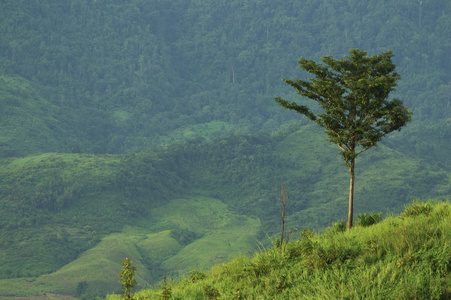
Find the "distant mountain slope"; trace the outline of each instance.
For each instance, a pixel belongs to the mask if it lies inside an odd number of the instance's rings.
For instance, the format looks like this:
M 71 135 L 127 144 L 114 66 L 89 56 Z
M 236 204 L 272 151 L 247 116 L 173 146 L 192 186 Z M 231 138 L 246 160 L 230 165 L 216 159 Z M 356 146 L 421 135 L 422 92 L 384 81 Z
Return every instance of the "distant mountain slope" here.
M 12 293 L 10 288 L 29 278 L 38 277 L 36 284 L 41 282 L 48 291 L 72 293 L 73 284 L 83 281 L 105 287 L 95 290 L 97 294 L 109 291 L 114 285 L 107 276 L 100 283 L 87 262 L 95 258 L 81 253 L 104 245 L 98 243 L 109 237 L 119 241 L 121 232 L 132 239 L 121 241 L 121 255 L 94 249 L 117 258 L 128 251 L 140 254 L 135 257 L 149 272 L 143 280 L 150 283 L 160 279 L 163 274 L 182 274 L 193 268 L 209 266 L 218 261 L 231 259 L 237 251 L 244 253 L 254 248 L 258 241 L 267 242 L 266 235 L 275 235 L 279 230 L 279 215 L 277 197 L 281 183 L 286 186 L 289 199 L 287 210 L 287 228 L 321 228 L 345 217 L 348 180 L 347 170 L 333 145 L 325 141 L 320 129 L 293 123 L 273 134 L 237 135 L 208 142 L 197 140 L 139 154 L 126 155 L 46 154 L 0 160 L 0 245 L 2 269 L 0 291 Z M 357 162 L 355 214 L 373 211 L 400 212 L 405 204 L 416 198 L 447 198 L 451 194 L 450 173 L 382 145 L 362 156 Z M 70 285 L 43 283 L 50 278 L 61 278 L 61 273 L 75 276 Z M 167 244 L 175 250 L 159 255 L 153 243 Z M 116 270 L 120 262 L 109 259 L 101 263 L 101 268 Z M 86 277 L 75 275 L 74 270 L 84 270 Z M 36 293 L 36 285 L 31 284 L 28 293 Z M 123 230 L 131 226 L 137 229 L 129 234 Z M 225 248 L 208 246 L 220 242 Z
M 59 110 L 57 106 L 48 101 L 39 89 L 37 84 L 20 77 L 0 76 L 0 151 L 2 157 L 19 156 L 23 156 L 32 153 L 49 151 L 63 148 L 62 141 L 58 139 L 64 134 L 61 131 L 61 122 L 57 119 Z
M 45 152 L 49 147 L 54 151 L 69 151 L 75 145 L 85 153 L 126 153 L 142 151 L 153 145 L 184 141 L 194 136 L 210 138 L 232 132 L 245 133 L 276 130 L 279 125 L 299 117 L 279 108 L 271 99 L 275 96 L 295 97 L 280 79 L 302 76 L 295 62 L 299 56 L 317 60 L 326 54 L 340 58 L 355 46 L 372 54 L 392 49 L 402 78 L 397 94 L 414 113 L 413 124 L 437 124 L 450 116 L 451 21 L 451 2 L 443 0 L 427 1 L 396 1 L 384 2 L 373 0 L 357 3 L 351 0 L 325 1 L 308 0 L 300 2 L 295 0 L 253 1 L 221 0 L 210 3 L 194 1 L 51 1 L 47 2 L 8 0 L 0 2 L 0 73 L 4 76 L 20 76 L 46 89 L 45 100 L 58 108 L 59 121 L 60 139 L 37 150 L 33 145 L 39 145 L 40 137 L 27 131 L 23 147 L 14 143 L 8 152 L 0 155 Z M 180 134 L 188 127 L 191 134 Z M 217 122 L 225 126 L 218 131 Z M 45 125 L 38 121 L 37 127 Z

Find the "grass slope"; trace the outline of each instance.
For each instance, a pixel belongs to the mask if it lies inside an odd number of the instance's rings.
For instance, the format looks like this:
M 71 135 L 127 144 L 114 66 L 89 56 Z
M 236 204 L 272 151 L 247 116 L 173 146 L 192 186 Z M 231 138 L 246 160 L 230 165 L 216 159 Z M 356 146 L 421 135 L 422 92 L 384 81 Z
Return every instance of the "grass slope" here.
M 207 269 L 220 262 L 228 261 L 242 253 L 250 253 L 255 245 L 261 224 L 258 219 L 238 215 L 229 211 L 226 205 L 217 199 L 202 197 L 185 199 L 173 199 L 165 205 L 151 211 L 151 215 L 156 215 L 147 223 L 148 227 L 125 226 L 120 232 L 111 234 L 105 237 L 94 247 L 82 253 L 73 261 L 52 273 L 34 278 L 4 279 L 0 281 L 0 294 L 21 296 L 30 295 L 41 295 L 42 291 L 65 294 L 74 294 L 80 282 L 86 281 L 88 285 L 84 294 L 91 295 L 104 294 L 108 291 L 120 289 L 118 278 L 123 258 L 128 257 L 132 258 L 136 266 L 141 270 L 137 278 L 139 287 L 143 288 L 160 279 L 163 273 L 176 276 L 186 274 L 193 269 Z
M 451 295 L 451 246 L 449 242 L 451 238 L 451 204 L 447 202 L 415 202 L 406 207 L 401 216 L 389 217 L 377 224 L 362 223 L 348 231 L 343 231 L 342 226 L 329 227 L 324 234 L 316 234 L 308 229 L 304 230 L 300 240 L 290 242 L 282 248 L 276 247 L 259 251 L 252 258 L 241 256 L 226 264 L 219 264 L 207 272 L 193 272 L 190 277 L 175 283 L 170 282 L 163 285 L 162 289 L 138 291 L 133 299 L 161 299 L 164 293 L 171 295 L 166 299 L 448 299 Z M 121 298 L 111 294 L 105 299 L 112 300 Z

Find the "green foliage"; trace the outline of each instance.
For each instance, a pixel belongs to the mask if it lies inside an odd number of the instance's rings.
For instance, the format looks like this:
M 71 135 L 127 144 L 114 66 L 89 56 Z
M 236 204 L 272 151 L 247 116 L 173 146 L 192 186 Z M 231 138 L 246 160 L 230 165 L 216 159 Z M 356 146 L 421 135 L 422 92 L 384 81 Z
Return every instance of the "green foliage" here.
M 0 157 L 15 157 L 28 155 L 34 153 L 39 153 L 53 151 L 62 151 L 66 150 L 61 141 L 67 133 L 61 128 L 62 122 L 58 113 L 58 107 L 47 98 L 42 88 L 37 84 L 18 76 L 7 76 L 0 74 L 0 97 L 3 101 L 0 105 Z
M 85 281 L 82 281 L 78 283 L 76 289 L 75 294 L 77 297 L 81 297 L 86 292 L 88 285 L 89 284 Z
M 293 123 L 288 131 L 285 127 L 271 135 L 237 135 L 208 142 L 199 140 L 133 155 L 46 154 L 0 160 L 0 249 L 5 255 L 0 257 L 0 277 L 8 281 L 0 281 L 0 292 L 12 294 L 22 289 L 11 290 L 14 282 L 36 277 L 45 282 L 52 272 L 52 289 L 67 293 L 75 293 L 77 282 L 88 281 L 88 293 L 99 295 L 113 290 L 118 281 L 112 276 L 97 276 L 96 267 L 108 272 L 107 266 L 119 268 L 113 264 L 99 265 L 95 255 L 112 255 L 107 261 L 121 260 L 125 256 L 138 249 L 135 260 L 141 263 L 142 286 L 156 283 L 166 273 L 172 276 L 184 275 L 193 268 L 208 268 L 217 263 L 226 262 L 239 253 L 245 254 L 256 248 L 256 240 L 264 241 L 266 234 L 280 237 L 280 214 L 274 199 L 280 192 L 273 182 L 283 182 L 291 198 L 286 207 L 286 228 L 311 228 L 318 230 L 345 216 L 346 212 L 340 199 L 346 194 L 345 177 L 335 172 L 341 164 L 332 145 L 324 141 L 318 128 Z M 394 212 L 402 212 L 406 203 L 419 196 L 445 197 L 450 194 L 448 173 L 424 162 L 403 156 L 389 148 L 382 145 L 361 159 L 361 187 L 356 189 L 356 193 L 364 196 L 356 206 L 356 212 L 390 210 Z M 169 235 L 172 229 L 189 235 L 191 243 L 183 245 Z M 29 295 L 37 292 L 40 288 L 37 281 L 27 285 Z M 142 228 L 142 232 L 130 234 L 123 230 L 129 226 Z M 71 287 L 62 283 L 69 275 L 73 278 Z M 102 238 L 113 239 L 117 244 L 106 244 Z M 131 238 L 118 238 L 120 233 Z M 116 257 L 112 253 L 121 253 L 122 257 Z M 312 146 L 319 151 L 311 151 Z
M 324 128 L 330 142 L 335 143 L 342 151 L 341 153 L 346 165 L 350 171 L 349 207 L 347 228 L 351 228 L 353 220 L 353 211 L 355 160 L 359 154 L 375 146 L 384 136 L 393 131 L 399 130 L 411 120 L 411 113 L 399 99 L 388 100 L 388 96 L 395 88 L 400 77 L 395 71 L 396 66 L 392 61 L 393 53 L 389 50 L 381 54 L 368 57 L 367 52 L 356 49 L 350 49 L 350 55 L 343 60 L 336 60 L 329 56 L 322 57 L 324 65 L 301 57 L 298 62 L 302 69 L 315 76 L 307 81 L 300 79 L 292 80 L 284 79 L 285 83 L 293 87 L 297 93 L 315 102 L 323 111 L 314 114 L 313 108 L 285 100 L 279 97 L 273 99 L 284 108 L 293 110 L 304 115 L 309 119 Z
M 254 254 L 253 258 L 239 257 L 226 264 L 218 265 L 202 275 L 202 280 L 183 279 L 171 285 L 172 297 L 176 299 L 214 299 L 218 298 L 235 299 L 325 299 L 446 299 L 450 297 L 451 249 L 449 243 L 451 236 L 451 202 L 430 202 L 433 208 L 429 214 L 421 214 L 414 218 L 407 218 L 402 216 L 388 217 L 378 223 L 368 227 L 356 226 L 351 230 L 340 232 L 329 230 L 321 235 L 307 229 L 302 232 L 302 239 L 288 243 L 286 252 L 282 253 L 276 248 L 262 250 Z M 142 290 L 135 295 L 141 299 L 160 299 L 160 290 Z M 118 299 L 109 295 L 108 300 Z
M 211 300 L 218 299 L 220 298 L 220 294 L 218 290 L 217 289 L 213 287 L 208 285 L 204 285 L 203 289 L 204 291 L 205 299 Z
M 193 232 L 186 228 L 182 228 L 179 226 L 174 227 L 170 232 L 170 236 L 176 240 L 182 245 L 186 245 L 201 237 L 202 235 L 195 232 Z
M 373 225 L 379 223 L 382 219 L 382 213 L 372 213 L 368 215 L 366 214 L 368 213 L 362 213 L 358 214 L 358 216 L 359 220 L 357 221 L 357 225 L 360 226 L 365 227 Z
M 166 300 L 167 300 L 171 299 L 172 293 L 172 291 L 170 287 L 164 286 L 163 285 L 161 296 L 162 296 L 161 299 Z
M 344 232 L 346 229 L 346 223 L 343 221 L 339 221 L 334 223 L 333 222 L 331 229 L 330 229 L 331 231 L 336 233 L 340 232 Z M 360 217 L 360 214 L 359 215 Z
M 10 140 L 1 142 L 2 157 L 24 155 L 48 151 L 69 151 L 77 144 L 83 153 L 126 153 L 143 151 L 152 145 L 169 144 L 197 137 L 212 139 L 223 134 L 277 130 L 279 125 L 296 117 L 274 108 L 268 99 L 282 89 L 280 79 L 285 74 L 294 75 L 292 60 L 300 55 L 316 59 L 325 54 L 342 56 L 352 47 L 368 50 L 370 54 L 390 49 L 396 54 L 400 73 L 405 75 L 398 92 L 408 99 L 409 107 L 414 108 L 419 126 L 449 118 L 450 60 L 450 3 L 446 1 L 425 2 L 403 1 L 388 3 L 372 0 L 359 4 L 343 0 L 319 3 L 315 0 L 307 0 L 300 4 L 297 0 L 246 3 L 223 0 L 210 3 L 176 1 L 169 3 L 153 0 L 147 8 L 138 0 L 111 3 L 74 1 L 49 5 L 45 3 L 21 1 L 19 6 L 9 0 L 0 4 L 1 21 L 0 52 L 1 71 L 5 78 L 21 78 L 28 83 L 33 83 L 31 89 L 17 89 L 1 103 L 2 131 Z M 25 109 L 23 104 L 30 105 L 33 109 Z
M 235 253 L 248 253 L 257 240 L 279 232 L 277 207 L 272 204 L 279 183 L 285 183 L 291 196 L 287 209 L 287 226 L 320 228 L 342 217 L 343 177 L 336 172 L 335 150 L 323 143 L 320 132 L 300 121 L 278 129 L 279 125 L 297 118 L 268 101 L 275 93 L 289 99 L 295 95 L 282 92 L 281 76 L 295 76 L 292 59 L 301 55 L 316 59 L 325 54 L 341 56 L 354 46 L 376 54 L 391 48 L 403 79 L 398 91 L 415 114 L 414 124 L 401 133 L 390 136 L 382 141 L 383 155 L 376 151 L 362 159 L 362 186 L 355 191 L 366 196 L 355 206 L 358 212 L 386 209 L 401 212 L 404 204 L 418 197 L 444 197 L 449 194 L 450 138 L 449 131 L 450 1 L 425 1 L 421 7 L 414 1 L 383 2 L 375 0 L 356 3 L 349 1 L 266 1 L 155 1 L 143 6 L 140 0 L 123 2 L 87 1 L 12 1 L 0 1 L 0 158 L 0 177 L 0 294 L 5 295 L 28 296 L 54 290 L 64 294 L 74 293 L 79 282 L 88 282 L 87 295 L 101 295 L 117 286 L 118 261 L 132 252 L 141 273 L 137 280 L 144 286 L 160 280 L 165 272 L 183 274 L 192 269 L 230 260 Z M 168 235 L 177 223 L 203 236 L 184 247 Z M 181 213 L 170 202 L 196 211 L 198 220 L 181 223 Z M 241 288 L 225 294 L 219 289 L 221 297 L 246 298 L 253 293 Z M 291 280 L 282 274 L 274 282 L 284 287 Z M 89 155 L 85 153 L 136 153 L 127 155 Z M 140 228 L 140 232 L 129 233 L 129 225 Z M 201 285 L 196 292 L 201 299 L 204 292 Z M 171 215 L 170 223 L 158 218 Z M 269 134 L 249 134 L 261 130 Z M 411 157 L 401 156 L 394 149 Z
M 192 270 L 191 272 L 190 270 L 189 280 L 194 283 L 198 281 L 203 280 L 206 276 L 207 275 L 203 272 L 198 270 Z
M 428 214 L 432 211 L 433 207 L 431 203 L 429 202 L 422 202 L 416 201 L 406 206 L 404 210 L 404 215 L 407 216 L 417 216 L 423 214 L 427 215 Z
M 133 299 L 133 295 L 131 293 L 132 289 L 136 286 L 137 282 L 135 278 L 136 273 L 136 269 L 137 268 L 132 265 L 132 260 L 128 258 L 125 258 L 122 263 L 122 270 L 119 275 L 120 280 L 122 287 L 123 293 L 123 297 L 127 299 Z
M 299 58 L 299 66 L 316 77 L 307 81 L 299 79 L 295 80 L 283 79 L 301 95 L 317 103 L 323 111 L 319 113 L 313 113 L 311 108 L 276 97 L 275 101 L 285 108 L 294 110 L 325 128 L 330 141 L 338 145 L 343 152 L 343 158 L 349 168 L 358 154 L 375 145 L 387 134 L 393 131 L 398 130 L 410 121 L 410 113 L 403 105 L 399 99 L 388 101 L 389 93 L 393 91 L 400 77 L 395 71 L 395 65 L 392 61 L 393 54 L 390 50 L 381 54 L 368 57 L 367 52 L 356 49 L 350 49 L 350 55 L 343 60 L 336 60 L 329 56 L 321 58 L 325 65 L 313 62 L 304 58 Z
M 164 275 L 163 280 L 161 296 L 161 299 L 166 300 L 167 300 L 171 299 L 172 295 L 172 291 L 171 287 L 168 286 L 167 281 L 166 275 Z

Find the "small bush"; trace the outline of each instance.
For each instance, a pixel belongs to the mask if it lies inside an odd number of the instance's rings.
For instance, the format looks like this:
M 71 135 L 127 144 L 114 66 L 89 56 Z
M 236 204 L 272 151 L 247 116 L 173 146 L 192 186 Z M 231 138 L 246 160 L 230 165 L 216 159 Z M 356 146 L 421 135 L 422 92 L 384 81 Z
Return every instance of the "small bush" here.
M 417 216 L 421 214 L 423 214 L 427 215 L 432 212 L 433 207 L 431 203 L 427 202 L 425 203 L 421 203 L 417 201 L 414 202 L 406 206 L 404 210 L 404 216 Z
M 287 244 L 287 250 L 285 254 L 285 255 L 288 259 L 292 259 L 297 257 L 301 257 L 302 255 L 302 248 L 298 246 L 298 243 L 291 242 Z
M 191 283 L 194 283 L 198 281 L 203 280 L 206 276 L 206 274 L 204 272 L 196 270 L 191 270 L 190 273 L 189 280 L 193 282 Z
M 335 233 L 342 232 L 346 231 L 346 223 L 343 221 L 339 221 L 334 223 L 333 224 L 330 230 L 332 232 L 330 233 Z
M 88 285 L 89 284 L 85 281 L 80 281 L 82 282 L 79 282 L 76 288 L 76 295 L 77 297 L 81 297 L 84 293 L 85 295 Z
M 206 299 L 218 299 L 220 298 L 220 294 L 218 290 L 215 288 L 211 286 L 207 285 L 206 284 L 203 288 Z
M 182 245 L 187 245 L 194 241 L 202 236 L 201 234 L 191 231 L 190 230 L 186 228 L 182 228 L 178 226 L 177 226 L 170 231 L 170 236 L 176 240 Z
M 163 300 L 167 300 L 171 299 L 172 295 L 172 290 L 171 288 L 167 286 L 163 286 L 162 290 L 161 297 Z
M 382 213 L 372 213 L 368 215 L 365 213 L 363 214 L 358 214 L 359 221 L 358 219 L 357 224 L 358 225 L 363 227 L 367 227 L 378 223 L 382 220 Z

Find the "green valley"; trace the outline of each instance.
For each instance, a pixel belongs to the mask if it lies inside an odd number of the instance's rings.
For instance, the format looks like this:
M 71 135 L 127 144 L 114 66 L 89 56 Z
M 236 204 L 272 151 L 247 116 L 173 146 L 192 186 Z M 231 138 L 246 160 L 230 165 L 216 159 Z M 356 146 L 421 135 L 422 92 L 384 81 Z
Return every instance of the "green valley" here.
M 293 123 L 270 135 L 239 135 L 218 139 L 212 142 L 194 141 L 132 155 L 45 154 L 18 158 L 3 159 L 1 168 L 2 196 L 2 262 L 4 269 L 0 283 L 0 292 L 5 295 L 39 295 L 42 290 L 55 293 L 74 294 L 78 283 L 87 282 L 87 292 L 95 295 L 117 290 L 121 257 L 130 256 L 141 270 L 139 281 L 141 287 L 150 286 L 161 280 L 164 274 L 173 277 L 183 276 L 193 269 L 206 269 L 240 255 L 251 255 L 261 242 L 268 247 L 268 238 L 279 231 L 277 196 L 280 184 L 286 185 L 289 198 L 287 209 L 287 226 L 300 229 L 308 227 L 320 229 L 346 216 L 347 173 L 335 148 L 324 140 L 315 127 Z M 430 197 L 446 199 L 451 192 L 451 186 L 448 172 L 407 157 L 385 146 L 381 146 L 359 160 L 356 208 L 357 213 L 374 211 L 397 212 L 414 199 Z M 29 286 L 25 289 L 16 290 L 18 285 Z

